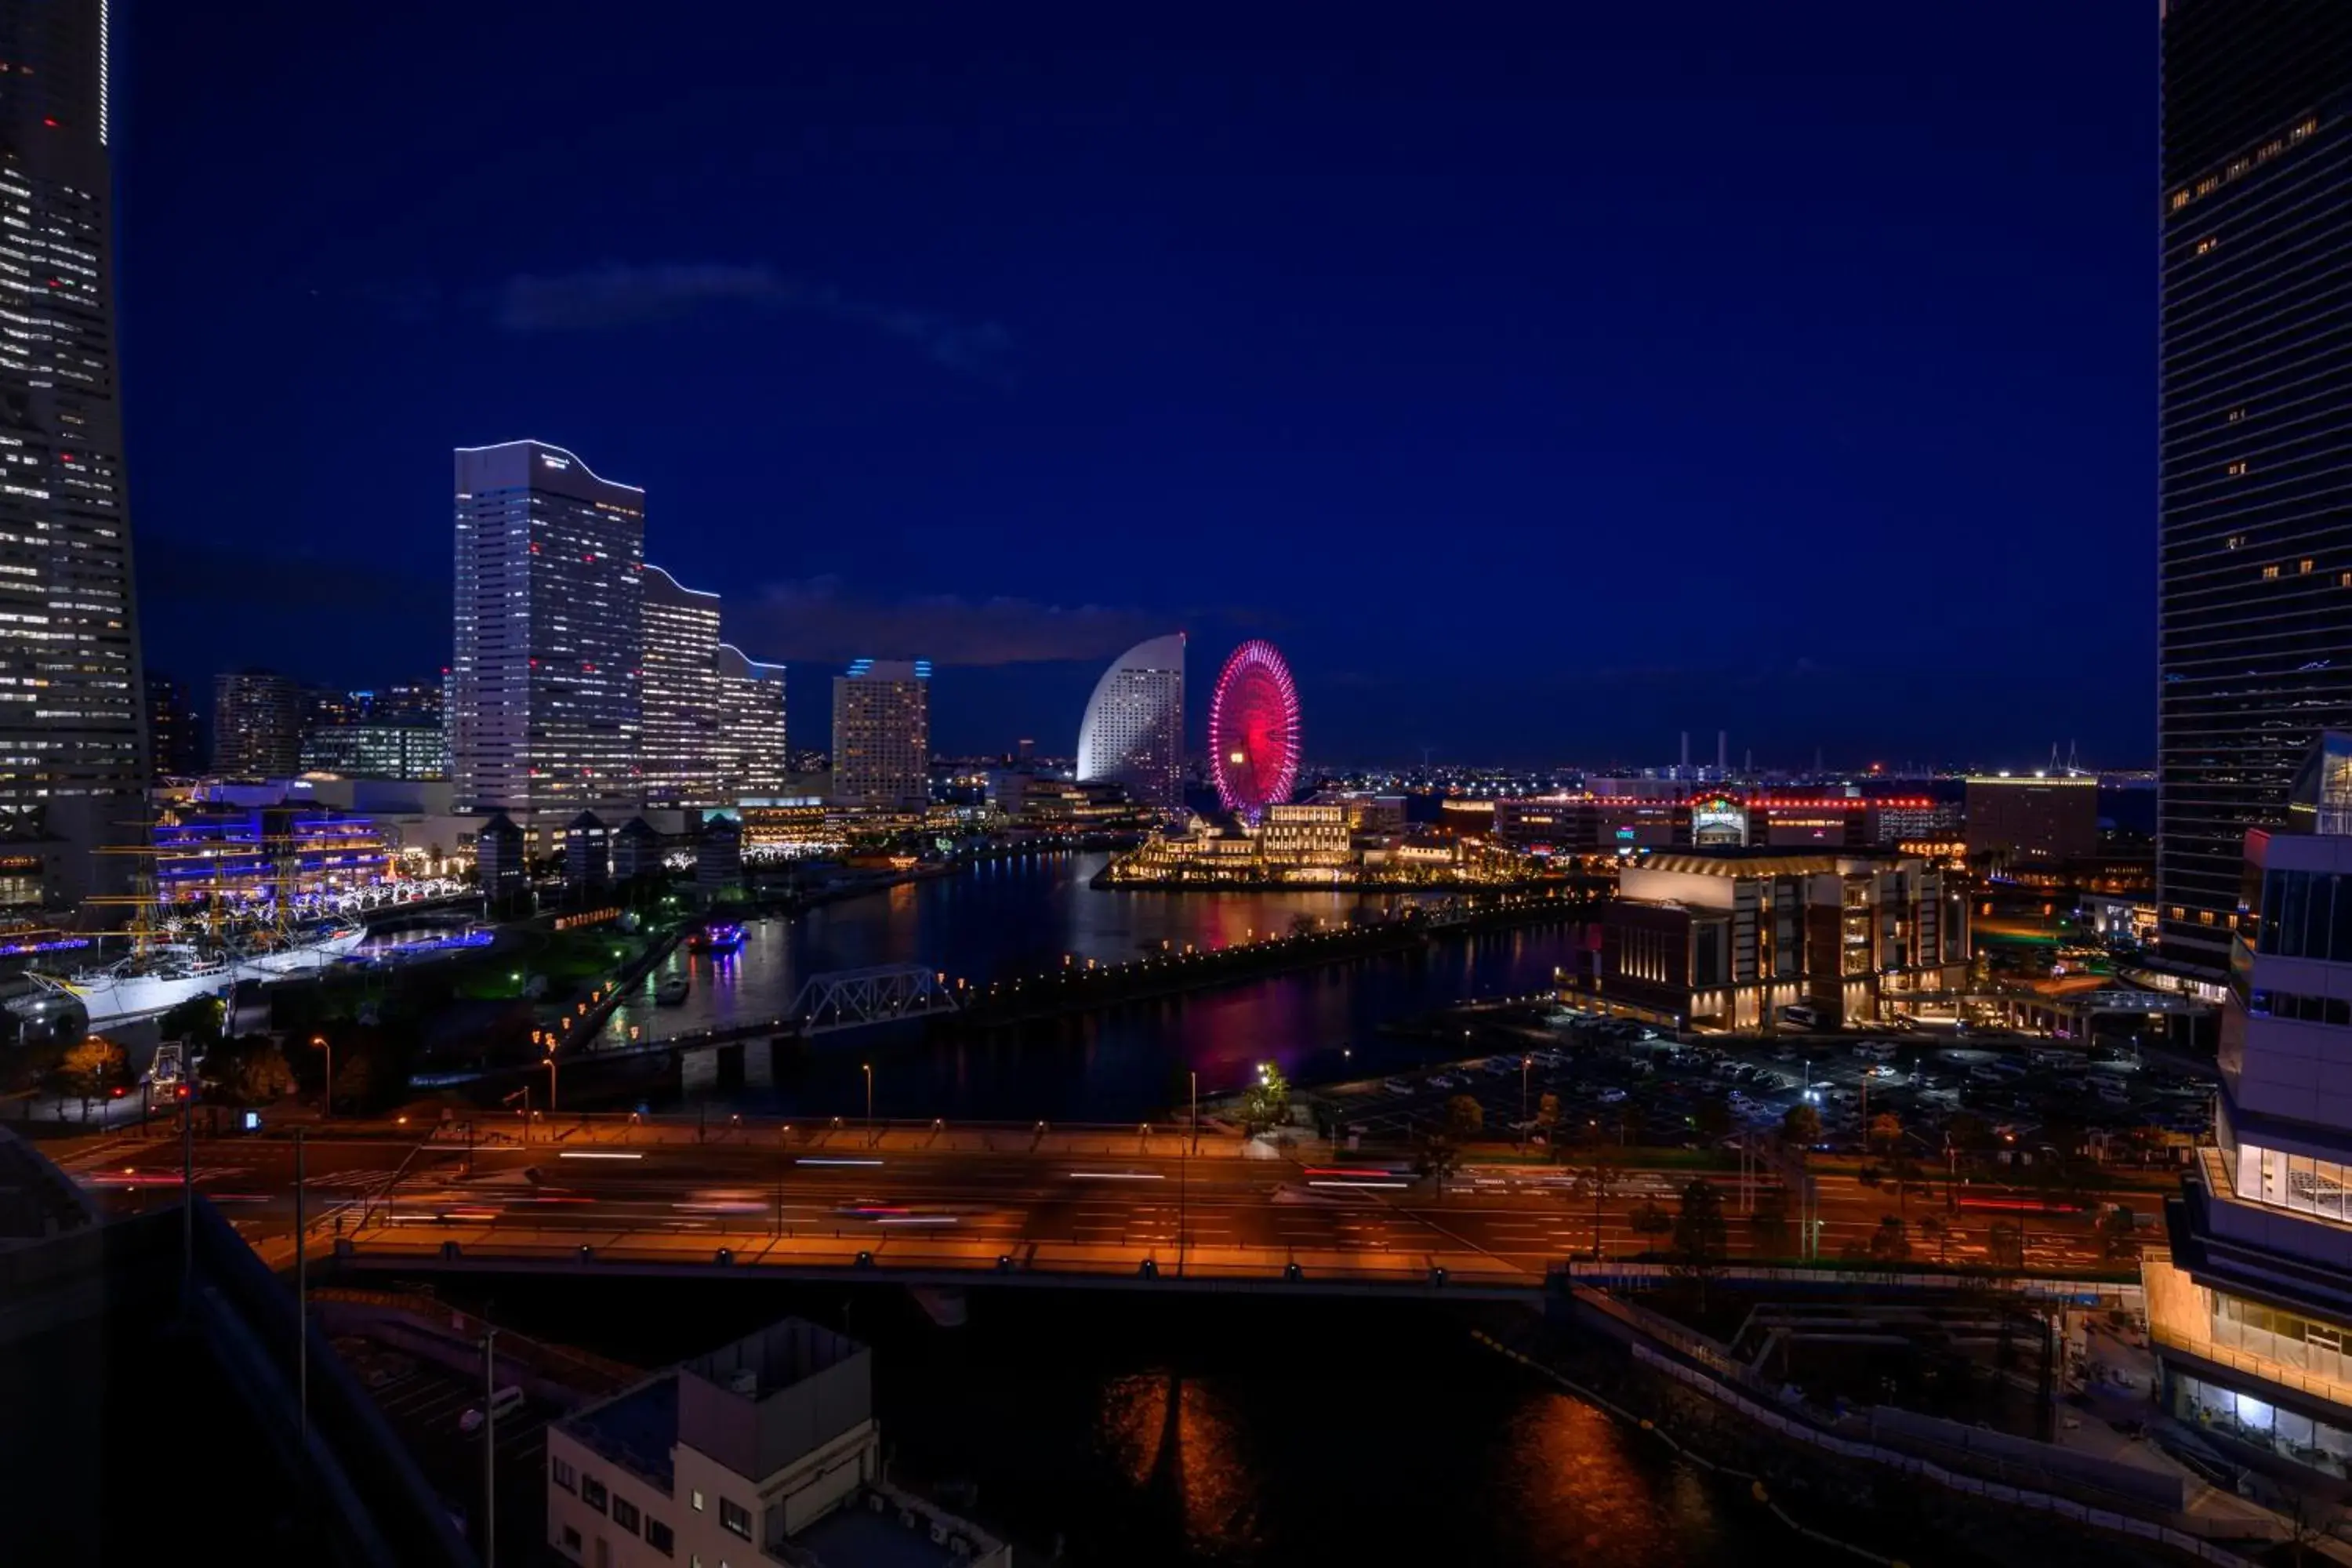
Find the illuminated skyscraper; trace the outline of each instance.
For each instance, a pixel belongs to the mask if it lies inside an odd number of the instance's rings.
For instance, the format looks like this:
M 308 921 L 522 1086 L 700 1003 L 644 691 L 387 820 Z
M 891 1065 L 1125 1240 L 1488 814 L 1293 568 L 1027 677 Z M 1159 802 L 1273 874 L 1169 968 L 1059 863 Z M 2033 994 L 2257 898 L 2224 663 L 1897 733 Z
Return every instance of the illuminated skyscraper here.
M 2341 472 L 2352 443 L 2352 341 L 2335 323 L 2352 286 L 2352 7 L 2322 0 L 2168 0 L 2162 17 L 2159 654 L 2159 916 L 2164 954 L 2220 976 L 2233 932 L 2248 929 L 2240 909 L 2246 830 L 2281 822 L 2295 770 L 2323 730 L 2352 727 L 2352 523 L 2344 509 Z
M 634 810 L 639 796 L 640 684 L 646 638 L 642 616 L 644 492 L 601 478 L 569 451 L 530 440 L 456 451 L 455 647 L 449 677 L 447 716 L 456 805 L 460 811 L 504 810 L 543 846 L 583 809 Z
M 1134 801 L 1170 812 L 1182 805 L 1184 635 L 1180 633 L 1145 641 L 1122 655 L 1101 677 L 1086 708 L 1077 744 L 1077 780 L 1120 783 Z
M 833 682 L 833 800 L 836 805 L 879 809 L 921 809 L 929 801 L 929 662 L 859 660 Z
M 648 564 L 644 574 L 645 647 L 641 737 L 645 804 L 656 806 L 715 805 L 722 799 L 719 756 L 723 742 L 719 657 L 719 595 L 683 587 L 663 569 Z
M 138 646 L 113 334 L 106 16 L 104 0 L 0 0 L 0 832 L 49 833 L 73 847 L 55 860 L 49 892 L 70 899 L 89 890 L 99 863 L 88 847 L 129 837 L 146 778 L 144 696 Z
M 791 765 L 788 747 L 785 666 L 751 660 L 732 645 L 720 644 L 716 657 L 719 691 L 719 769 L 722 802 L 731 803 L 745 797 L 772 797 L 783 791 Z
M 264 669 L 248 669 L 215 677 L 212 731 L 212 772 L 226 777 L 246 779 L 289 779 L 298 771 L 302 734 L 300 688 L 291 678 Z

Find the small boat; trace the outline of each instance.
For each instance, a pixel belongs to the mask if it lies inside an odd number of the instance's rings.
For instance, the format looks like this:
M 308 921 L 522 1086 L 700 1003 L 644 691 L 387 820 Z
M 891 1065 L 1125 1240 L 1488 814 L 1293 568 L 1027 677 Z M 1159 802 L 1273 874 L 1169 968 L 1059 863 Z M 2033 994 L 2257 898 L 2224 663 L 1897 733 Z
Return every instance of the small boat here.
M 688 974 L 681 973 L 668 976 L 658 984 L 656 991 L 656 1002 L 662 1005 L 676 1005 L 683 1004 L 688 998 L 691 988 L 691 981 Z
M 688 937 L 688 944 L 693 951 L 709 952 L 731 952 L 740 949 L 744 941 L 744 929 L 740 924 L 729 921 L 711 921 L 698 928 Z

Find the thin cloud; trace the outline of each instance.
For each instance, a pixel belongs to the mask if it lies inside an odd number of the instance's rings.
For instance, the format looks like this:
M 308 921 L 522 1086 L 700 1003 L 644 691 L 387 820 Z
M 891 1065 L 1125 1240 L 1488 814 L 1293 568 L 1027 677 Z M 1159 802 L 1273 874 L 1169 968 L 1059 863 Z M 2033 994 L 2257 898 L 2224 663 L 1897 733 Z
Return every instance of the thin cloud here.
M 994 321 L 966 322 L 940 314 L 857 300 L 829 285 L 814 284 L 761 265 L 693 263 L 632 266 L 614 264 L 563 275 L 515 275 L 500 286 L 492 301 L 492 320 L 504 331 L 519 333 L 575 332 L 616 330 L 671 321 L 709 310 L 745 310 L 803 314 L 848 324 L 909 345 L 945 368 L 1002 384 L 1012 378 L 1015 344 L 1011 332 Z
M 771 585 L 757 597 L 725 605 L 728 637 L 752 658 L 776 661 L 838 662 L 860 657 L 926 658 L 944 665 L 989 666 L 1109 658 L 1141 640 L 1174 630 L 1167 616 L 1135 609 L 1087 605 L 1066 606 L 1003 596 L 976 600 L 947 595 L 882 602 L 850 592 L 838 578 L 828 576 Z

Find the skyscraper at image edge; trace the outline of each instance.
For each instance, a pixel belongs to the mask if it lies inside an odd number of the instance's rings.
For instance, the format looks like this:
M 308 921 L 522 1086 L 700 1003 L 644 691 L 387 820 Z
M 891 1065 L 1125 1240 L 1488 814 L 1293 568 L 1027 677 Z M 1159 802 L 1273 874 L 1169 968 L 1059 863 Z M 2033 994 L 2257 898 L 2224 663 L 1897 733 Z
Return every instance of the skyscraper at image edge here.
M 8 327 L 0 336 L 0 837 L 61 839 L 63 852 L 45 856 L 45 891 L 66 900 L 91 891 L 105 858 L 88 850 L 133 834 L 146 777 L 144 691 L 138 642 L 113 329 L 107 12 L 102 0 L 0 0 L 0 307 Z
M 2247 919 L 2239 910 L 2245 832 L 2281 821 L 2295 770 L 2323 730 L 2352 725 L 2352 513 L 2345 508 L 2343 473 L 2352 451 L 2352 7 L 2327 0 L 2168 0 L 2162 19 L 2158 910 L 2164 955 L 2218 978 Z
M 642 612 L 644 491 L 601 478 L 568 450 L 529 440 L 456 451 L 455 632 L 446 713 L 456 807 L 464 812 L 505 811 L 543 847 L 583 809 L 618 814 L 638 805 L 640 699 L 645 638 Z
M 1182 803 L 1185 635 L 1178 633 L 1141 642 L 1114 661 L 1098 680 L 1084 712 L 1076 750 L 1077 780 L 1116 782 L 1126 788 L 1131 799 L 1164 811 L 1175 811 Z

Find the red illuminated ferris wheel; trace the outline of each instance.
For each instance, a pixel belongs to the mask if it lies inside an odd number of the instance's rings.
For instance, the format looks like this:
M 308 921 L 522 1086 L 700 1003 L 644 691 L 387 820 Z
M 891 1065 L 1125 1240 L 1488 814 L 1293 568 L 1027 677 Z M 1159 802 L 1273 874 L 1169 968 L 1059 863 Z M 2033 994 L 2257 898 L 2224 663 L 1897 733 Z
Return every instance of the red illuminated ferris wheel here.
M 1214 687 L 1209 715 L 1209 738 L 1214 782 L 1223 806 L 1252 821 L 1258 819 L 1268 805 L 1287 802 L 1296 785 L 1300 757 L 1298 701 L 1291 675 L 1278 649 L 1265 640 L 1252 640 L 1236 648 L 1224 664 Z

